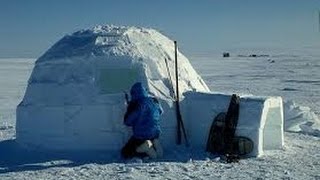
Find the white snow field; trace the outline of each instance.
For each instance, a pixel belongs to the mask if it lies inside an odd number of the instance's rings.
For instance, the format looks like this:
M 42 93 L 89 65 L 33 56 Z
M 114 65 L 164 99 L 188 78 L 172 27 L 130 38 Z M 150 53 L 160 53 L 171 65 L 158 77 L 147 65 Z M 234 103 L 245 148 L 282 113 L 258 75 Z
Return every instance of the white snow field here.
M 15 143 L 16 107 L 23 98 L 35 61 L 34 59 L 0 59 L 0 138 L 0 179 L 320 179 L 320 130 L 319 126 L 320 104 L 320 60 L 317 49 L 308 48 L 298 51 L 293 49 L 279 50 L 270 50 L 244 49 L 230 50 L 231 58 L 222 58 L 221 53 L 202 56 L 189 57 L 191 64 L 212 90 L 225 93 L 237 93 L 241 95 L 251 94 L 261 96 L 282 96 L 284 101 L 285 129 L 284 139 L 285 143 L 283 149 L 265 151 L 263 157 L 243 159 L 240 163 L 226 164 L 198 149 L 187 148 L 183 145 L 177 149 L 166 151 L 163 159 L 148 162 L 134 161 L 124 161 L 120 159 L 118 154 L 108 154 L 102 151 L 80 152 L 55 152 L 30 150 L 21 148 Z M 256 58 L 243 56 L 239 57 L 236 55 L 247 55 L 251 53 L 270 55 Z

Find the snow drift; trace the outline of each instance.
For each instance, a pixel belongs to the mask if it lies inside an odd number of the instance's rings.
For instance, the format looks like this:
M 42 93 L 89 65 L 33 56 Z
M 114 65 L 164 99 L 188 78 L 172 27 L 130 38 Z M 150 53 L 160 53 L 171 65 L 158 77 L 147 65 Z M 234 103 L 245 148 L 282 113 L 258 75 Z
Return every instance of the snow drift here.
M 296 105 L 293 101 L 289 101 L 285 103 L 284 103 L 285 129 L 286 131 L 291 132 L 300 132 L 302 133 L 320 137 L 320 120 L 317 115 L 314 112 L 313 113 L 309 107 L 301 106 Z
M 126 105 L 123 91 L 128 91 L 135 82 L 140 81 L 147 87 L 150 93 L 160 99 L 165 112 L 162 119 L 163 134 L 161 138 L 165 148 L 172 148 L 175 143 L 176 130 L 175 111 L 173 104 L 172 94 L 169 74 L 174 76 L 174 47 L 172 41 L 155 30 L 143 28 L 107 26 L 98 26 L 92 29 L 79 31 L 64 37 L 36 61 L 24 98 L 17 108 L 17 122 L 16 126 L 17 142 L 23 146 L 44 148 L 55 150 L 104 150 L 119 151 L 130 135 L 130 131 L 122 123 Z M 179 66 L 179 87 L 182 100 L 182 109 L 188 134 L 193 147 L 204 147 L 211 123 L 216 113 L 226 110 L 231 95 L 212 94 L 202 79 L 195 71 L 185 56 L 178 52 Z M 236 133 L 251 138 L 255 143 L 255 151 L 250 155 L 257 156 L 263 154 L 263 149 L 281 148 L 283 144 L 283 118 L 282 99 L 278 97 L 242 97 L 240 110 L 239 127 Z M 167 59 L 169 72 L 167 70 L 165 59 Z M 175 79 L 172 76 L 173 84 Z

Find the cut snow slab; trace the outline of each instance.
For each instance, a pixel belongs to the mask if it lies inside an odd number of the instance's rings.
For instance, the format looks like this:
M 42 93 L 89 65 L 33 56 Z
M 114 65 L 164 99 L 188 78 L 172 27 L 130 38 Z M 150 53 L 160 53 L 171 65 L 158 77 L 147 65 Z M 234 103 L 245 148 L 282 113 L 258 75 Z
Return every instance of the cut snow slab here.
M 104 26 L 98 26 L 91 29 L 78 31 L 70 35 L 66 35 L 37 60 L 29 81 L 25 96 L 17 108 L 16 134 L 18 143 L 27 147 L 34 147 L 55 150 L 102 150 L 119 151 L 131 134 L 130 130 L 122 124 L 126 106 L 124 91 L 128 92 L 133 84 L 138 81 L 142 82 L 153 96 L 159 98 L 164 110 L 161 124 L 163 131 L 161 138 L 165 148 L 174 148 L 176 136 L 176 124 L 170 78 L 175 85 L 174 71 L 174 48 L 173 41 L 153 29 L 130 27 Z M 186 126 L 186 131 L 192 142 L 191 146 L 203 149 L 209 131 L 203 131 L 205 126 L 208 130 L 216 113 L 226 111 L 231 95 L 212 94 L 208 87 L 202 79 L 193 68 L 185 56 L 178 52 L 179 70 L 179 85 L 183 116 Z M 263 155 L 263 149 L 281 148 L 283 144 L 283 118 L 282 99 L 278 97 L 242 97 L 238 135 L 245 135 L 253 140 L 255 144 L 255 151 L 250 155 L 255 156 Z

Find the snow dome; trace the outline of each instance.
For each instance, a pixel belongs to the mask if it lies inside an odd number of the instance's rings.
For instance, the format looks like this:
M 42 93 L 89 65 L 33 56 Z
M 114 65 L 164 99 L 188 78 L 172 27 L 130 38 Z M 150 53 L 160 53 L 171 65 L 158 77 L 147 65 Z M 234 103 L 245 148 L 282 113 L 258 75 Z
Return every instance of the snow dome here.
M 155 30 L 142 28 L 130 27 L 98 26 L 92 29 L 79 31 L 64 37 L 50 48 L 47 52 L 36 61 L 24 98 L 17 108 L 17 141 L 27 145 L 34 145 L 46 148 L 71 149 L 118 149 L 127 138 L 127 129 L 122 125 L 124 112 L 126 108 L 124 95 L 124 91 L 128 91 L 135 82 L 140 81 L 149 89 L 150 93 L 162 100 L 168 102 L 167 106 L 173 105 L 170 90 L 170 83 L 165 61 L 167 59 L 170 74 L 174 76 L 174 47 L 172 41 Z M 208 92 L 208 88 L 202 79 L 194 70 L 185 56 L 178 52 L 179 64 L 179 80 L 181 93 L 189 90 Z
M 176 122 L 169 73 L 175 85 L 174 70 L 174 42 L 153 29 L 130 27 L 104 26 L 98 26 L 91 29 L 78 31 L 70 35 L 66 35 L 37 60 L 29 81 L 24 98 L 17 108 L 16 139 L 19 144 L 28 147 L 34 147 L 55 150 L 104 150 L 119 151 L 131 134 L 130 129 L 123 125 L 123 116 L 126 110 L 126 104 L 124 92 L 129 92 L 131 86 L 138 81 L 142 82 L 148 89 L 150 93 L 159 99 L 165 112 L 162 117 L 161 125 L 163 132 L 161 138 L 165 148 L 171 147 L 175 144 L 176 136 Z M 178 66 L 179 87 L 181 98 L 182 111 L 187 133 L 190 139 L 191 146 L 204 148 L 205 144 L 213 118 L 220 111 L 226 110 L 231 95 L 221 95 L 212 93 L 202 79 L 193 68 L 186 57 L 178 51 L 179 68 Z M 255 149 L 252 155 L 257 156 L 262 154 L 264 148 L 280 148 L 283 144 L 283 118 L 282 101 L 280 97 L 265 97 L 261 98 L 249 97 L 242 97 L 239 121 L 240 128 L 236 133 L 251 138 L 255 143 Z

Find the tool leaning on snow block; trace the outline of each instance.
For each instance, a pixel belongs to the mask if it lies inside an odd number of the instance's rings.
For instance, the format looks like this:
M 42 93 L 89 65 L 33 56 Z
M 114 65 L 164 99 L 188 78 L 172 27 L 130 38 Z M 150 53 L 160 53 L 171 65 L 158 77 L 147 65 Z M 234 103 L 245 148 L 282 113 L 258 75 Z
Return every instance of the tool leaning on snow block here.
M 149 97 L 146 90 L 139 81 L 133 85 L 130 91 L 131 98 L 130 102 L 126 94 L 126 100 L 128 101 L 128 105 L 127 110 L 124 116 L 124 124 L 127 126 L 132 127 L 133 132 L 132 136 L 127 143 L 122 149 L 121 154 L 124 158 L 140 157 L 142 158 L 148 156 L 152 158 L 161 157 L 162 155 L 162 148 L 160 143 L 158 139 L 160 135 L 161 131 L 160 126 L 160 116 L 163 111 L 161 106 L 158 100 L 153 97 Z
M 238 136 L 235 135 L 236 130 L 238 122 L 240 106 L 240 97 L 234 93 L 231 97 L 230 103 L 227 112 L 221 112 L 215 117 L 210 129 L 209 135 L 207 143 L 206 151 L 213 153 L 217 153 L 226 157 L 227 162 L 238 162 L 239 158 L 244 157 L 250 153 L 253 149 L 253 141 L 246 137 Z

